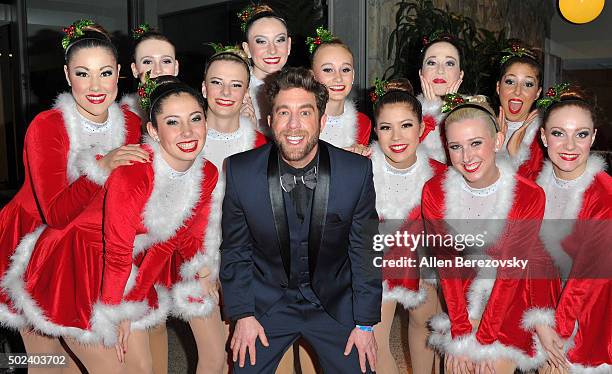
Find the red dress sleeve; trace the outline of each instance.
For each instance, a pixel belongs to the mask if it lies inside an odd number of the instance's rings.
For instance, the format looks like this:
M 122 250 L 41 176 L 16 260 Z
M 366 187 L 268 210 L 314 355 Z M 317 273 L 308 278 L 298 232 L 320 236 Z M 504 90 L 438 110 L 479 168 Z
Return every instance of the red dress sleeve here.
M 470 277 L 465 274 L 461 274 L 458 268 L 454 266 L 448 267 L 444 266 L 438 268 L 443 295 L 447 305 L 451 328 L 451 334 L 453 338 L 472 333 L 472 326 L 469 320 L 465 290 L 469 285 L 470 281 Z M 422 195 L 422 209 L 426 233 L 431 234 L 444 236 L 447 232 L 446 226 L 444 222 L 444 193 L 441 186 L 445 175 L 437 175 L 424 184 Z M 438 246 L 430 246 L 432 252 L 429 254 L 439 260 L 448 260 L 453 261 L 457 253 L 452 249 L 442 245 Z
M 152 165 L 147 163 L 117 168 L 111 175 L 106 185 L 107 189 L 104 208 L 104 222 L 103 229 L 105 244 L 104 271 L 102 285 L 101 302 L 108 304 L 117 304 L 121 302 L 126 284 L 132 268 L 134 242 L 138 227 L 142 221 L 141 214 L 153 188 L 153 174 Z
M 356 143 L 366 146 L 369 144 L 372 127 L 371 121 L 368 116 L 358 111 L 357 116 L 357 124 Z
M 266 144 L 267 144 L 268 140 L 267 139 L 261 132 L 257 131 L 256 130 L 255 140 L 254 149 Z
M 542 169 L 544 164 L 544 153 L 538 141 L 538 136 L 536 136 L 530 146 L 530 154 L 529 159 L 525 160 L 518 168 L 517 173 L 518 174 L 530 180 L 535 181 Z
M 61 113 L 55 109 L 38 115 L 33 121 L 28 129 L 25 139 L 24 155 L 27 159 L 26 164 L 31 177 L 32 185 L 38 207 L 43 219 L 48 226 L 55 228 L 62 228 L 74 219 L 89 203 L 97 191 L 102 190 L 100 186 L 83 176 L 69 184 L 67 167 L 68 153 L 70 146 Z

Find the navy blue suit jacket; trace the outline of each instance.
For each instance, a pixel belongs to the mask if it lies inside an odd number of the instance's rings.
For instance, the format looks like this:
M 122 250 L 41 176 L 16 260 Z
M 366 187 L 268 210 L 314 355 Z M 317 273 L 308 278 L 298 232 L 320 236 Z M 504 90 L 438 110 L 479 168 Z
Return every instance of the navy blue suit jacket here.
M 308 247 L 311 285 L 326 311 L 339 322 L 349 326 L 356 324 L 373 325 L 380 321 L 382 290 L 381 271 L 373 266 L 372 236 L 377 233 L 378 216 L 375 209 L 375 197 L 371 160 L 337 148 L 319 140 L 319 163 L 317 183 L 314 193 Z M 252 315 L 259 318 L 287 292 L 291 258 L 288 228 L 278 169 L 278 150 L 272 142 L 265 146 L 229 157 L 226 162 L 226 188 L 223 206 L 220 280 L 222 285 L 224 312 L 229 319 L 233 320 Z

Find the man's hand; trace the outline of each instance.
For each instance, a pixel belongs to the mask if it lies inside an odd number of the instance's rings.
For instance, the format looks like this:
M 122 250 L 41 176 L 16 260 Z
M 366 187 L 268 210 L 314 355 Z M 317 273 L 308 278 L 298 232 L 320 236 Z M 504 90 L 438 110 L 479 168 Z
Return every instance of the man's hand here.
M 240 367 L 244 367 L 245 360 L 247 349 L 249 353 L 251 366 L 256 365 L 256 351 L 255 344 L 258 337 L 263 345 L 268 348 L 269 344 L 263 328 L 254 316 L 251 316 L 239 319 L 236 323 L 230 346 L 233 353 L 233 363 L 240 359 L 239 364 Z
M 366 373 L 366 359 L 369 364 L 372 371 L 376 371 L 376 365 L 377 345 L 373 331 L 367 332 L 355 327 L 352 331 L 347 342 L 344 354 L 349 355 L 354 345 L 357 349 L 359 357 L 360 366 L 362 373 Z

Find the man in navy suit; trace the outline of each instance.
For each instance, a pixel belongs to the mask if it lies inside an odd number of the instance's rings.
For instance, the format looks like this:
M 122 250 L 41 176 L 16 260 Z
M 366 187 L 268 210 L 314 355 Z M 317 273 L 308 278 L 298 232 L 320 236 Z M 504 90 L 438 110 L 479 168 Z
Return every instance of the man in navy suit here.
M 334 147 L 318 139 L 326 118 L 324 112 L 328 97 L 327 88 L 315 80 L 311 71 L 303 68 L 285 68 L 265 88 L 273 110 L 268 119 L 275 141 L 260 148 L 232 156 L 226 161 L 226 189 L 223 205 L 221 259 L 220 277 L 223 291 L 225 315 L 235 323 L 231 344 L 235 373 L 273 373 L 284 353 L 300 336 L 311 344 L 324 371 L 330 373 L 354 373 L 375 370 L 377 348 L 372 328 L 380 319 L 382 289 L 380 269 L 373 266 L 372 236 L 377 232 L 378 217 L 376 211 L 371 161 L 366 158 Z

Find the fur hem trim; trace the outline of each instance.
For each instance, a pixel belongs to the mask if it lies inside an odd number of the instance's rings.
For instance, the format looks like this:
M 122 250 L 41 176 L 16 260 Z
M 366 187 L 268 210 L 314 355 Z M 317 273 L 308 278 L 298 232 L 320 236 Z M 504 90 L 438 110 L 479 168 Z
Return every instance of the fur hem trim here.
M 121 321 L 128 320 L 137 320 L 143 317 L 148 309 L 148 304 L 144 301 L 138 302 L 123 302 L 119 304 L 111 305 L 98 302 L 93 306 L 91 321 L 91 332 L 97 332 L 102 344 L 108 347 L 116 344 L 117 334 L 117 326 Z M 77 336 L 75 339 L 80 340 Z
M 8 306 L 4 304 L 0 304 L 0 326 L 11 329 L 17 330 L 22 328 L 26 326 L 26 322 L 23 316 L 19 314 L 13 312 L 9 310 Z
M 534 308 L 529 309 L 524 312 L 523 317 L 521 323 L 522 328 L 527 331 L 533 331 L 537 325 L 543 325 L 555 328 L 555 313 L 554 309 L 550 308 Z
M 397 302 L 403 305 L 405 309 L 412 309 L 416 308 L 424 303 L 426 299 L 427 295 L 426 290 L 420 287 L 418 291 L 410 290 L 400 286 L 396 286 L 389 290 L 388 282 L 383 280 L 383 302 L 388 300 L 392 300 Z
M 519 147 L 519 150 L 516 156 L 510 158 L 514 167 L 517 168 L 527 160 L 531 157 L 531 146 L 534 141 L 538 142 L 535 135 L 539 133 L 542 118 L 539 116 L 529 124 Z
M 344 103 L 344 112 L 339 116 L 334 118 L 339 118 L 338 123 L 331 124 L 329 115 L 325 128 L 321 132 L 319 138 L 337 147 L 342 148 L 351 146 L 356 143 L 357 129 L 358 124 L 357 121 L 357 110 L 354 103 L 350 100 L 346 99 Z
M 533 357 L 514 347 L 505 345 L 497 341 L 491 344 L 482 344 L 476 340 L 474 333 L 462 336 L 452 339 L 450 331 L 450 322 L 446 314 L 434 316 L 430 322 L 433 331 L 428 339 L 428 344 L 442 354 L 450 354 L 460 356 L 465 356 L 476 362 L 480 362 L 488 360 L 508 359 L 516 363 L 519 369 L 526 371 L 532 370 L 537 368 L 544 364 L 547 356 L 540 343 L 535 336 L 533 342 L 536 354 Z
M 561 243 L 573 230 L 574 224 L 582 208 L 585 192 L 593 182 L 597 174 L 606 170 L 606 162 L 601 156 L 593 154 L 589 156 L 586 169 L 575 186 L 575 198 L 570 200 L 566 206 L 561 218 L 553 221 L 555 222 L 547 223 L 547 219 L 552 213 L 550 210 L 553 204 L 546 204 L 544 219 L 540 233 L 540 237 L 546 249 L 561 271 L 562 279 L 567 279 L 573 260 L 563 249 Z M 554 183 L 554 173 L 551 161 L 547 160 L 544 164 L 543 168 L 537 180 L 538 185 L 543 189 L 547 197 L 551 197 L 551 184 Z
M 468 304 L 468 314 L 470 319 L 476 320 L 480 319 L 485 309 L 495 282 L 495 278 L 487 276 L 486 278 L 476 278 L 470 285 L 467 296 Z
M 147 116 L 144 110 L 140 107 L 138 94 L 134 93 L 126 94 L 120 99 L 119 106 L 126 106 L 131 112 L 135 114 L 143 121 L 147 120 Z
M 570 373 L 573 374 L 608 374 L 612 373 L 612 365 L 608 364 L 602 364 L 596 367 L 585 366 L 578 364 L 572 364 L 570 367 Z
M 133 321 L 131 325 L 131 330 L 143 330 L 158 325 L 163 322 L 165 322 L 172 306 L 172 301 L 170 293 L 167 288 L 161 285 L 155 285 L 155 289 L 158 297 L 158 304 L 157 308 L 149 308 L 145 314 L 138 319 Z
M 191 280 L 179 282 L 173 286 L 172 291 L 173 307 L 171 311 L 172 315 L 185 321 L 189 321 L 193 318 L 202 317 L 207 317 L 214 309 L 219 304 L 211 297 L 203 295 L 202 288 L 197 279 L 191 279 Z
M 69 141 L 69 149 L 67 157 L 67 173 L 70 184 L 77 179 L 83 174 L 87 174 L 90 179 L 95 182 L 100 181 L 101 175 L 99 171 L 91 170 L 88 168 L 84 170 L 80 167 L 91 165 L 86 160 L 95 159 L 96 154 L 105 154 L 114 149 L 119 147 L 124 144 L 126 134 L 124 114 L 117 103 L 111 104 L 108 110 L 108 120 L 110 124 L 111 140 L 109 144 L 85 144 L 81 138 L 80 134 L 80 130 L 82 126 L 81 117 L 76 108 L 76 103 L 71 93 L 66 92 L 59 94 L 53 107 L 61 112 Z M 78 161 L 86 163 L 80 165 Z
M 133 256 L 135 256 L 153 245 L 166 241 L 174 235 L 193 214 L 193 210 L 200 198 L 203 173 L 203 165 L 206 161 L 201 151 L 194 163 L 183 177 L 185 182 L 179 188 L 169 192 L 170 174 L 170 168 L 162 158 L 159 144 L 147 136 L 144 141 L 153 149 L 153 166 L 155 173 L 153 189 L 142 214 L 144 225 L 147 229 L 147 233 L 135 236 Z M 175 199 L 167 199 L 169 195 L 175 196 Z

